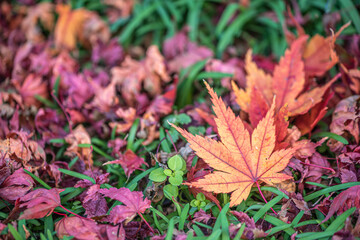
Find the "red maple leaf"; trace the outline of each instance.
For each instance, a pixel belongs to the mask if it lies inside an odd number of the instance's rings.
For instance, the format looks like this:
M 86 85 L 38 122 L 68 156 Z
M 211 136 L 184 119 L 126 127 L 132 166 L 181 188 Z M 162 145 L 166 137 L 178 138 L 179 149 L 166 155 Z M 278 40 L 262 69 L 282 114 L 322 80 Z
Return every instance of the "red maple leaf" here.
M 54 188 L 49 190 L 45 189 L 37 189 L 31 192 L 20 198 L 21 203 L 20 208 L 25 207 L 27 208 L 24 212 L 20 217 L 20 219 L 30 219 L 41 218 L 49 215 L 53 212 L 56 207 L 61 206 L 61 202 L 59 193 L 65 190 L 58 189 Z
M 148 209 L 151 205 L 151 201 L 147 199 L 143 200 L 143 193 L 138 191 L 132 192 L 127 188 L 121 188 L 119 189 L 115 188 L 108 189 L 100 189 L 99 192 L 105 196 L 121 202 L 125 205 L 118 205 L 113 208 L 109 215 L 108 220 L 116 224 L 120 223 L 124 221 L 129 222 L 138 214 L 142 217 L 141 213 L 144 213 L 146 209 Z

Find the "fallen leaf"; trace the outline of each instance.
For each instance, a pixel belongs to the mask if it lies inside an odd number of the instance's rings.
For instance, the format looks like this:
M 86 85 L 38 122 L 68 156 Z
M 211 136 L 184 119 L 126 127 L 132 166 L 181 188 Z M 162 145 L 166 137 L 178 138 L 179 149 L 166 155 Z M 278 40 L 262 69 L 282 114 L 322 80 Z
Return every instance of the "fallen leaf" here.
M 70 133 L 65 137 L 65 141 L 70 145 L 66 150 L 65 154 L 69 156 L 77 156 L 84 161 L 88 168 L 89 167 L 93 165 L 92 154 L 92 150 L 88 147 L 80 147 L 77 145 L 82 144 L 91 144 L 91 140 L 89 135 L 83 125 L 80 124 Z
M 144 162 L 144 159 L 137 156 L 132 150 L 128 149 L 124 154 L 121 154 L 117 160 L 107 162 L 102 165 L 115 164 L 120 164 L 124 170 L 125 174 L 128 178 L 130 177 L 131 173 L 140 168 L 141 165 L 144 164 L 147 166 L 147 164 L 148 163 Z
M 337 75 L 325 85 L 321 87 L 316 87 L 308 91 L 304 92 L 306 83 L 304 65 L 302 58 L 302 50 L 308 36 L 303 36 L 292 43 L 290 49 L 286 50 L 285 54 L 280 60 L 279 64 L 275 67 L 274 72 L 272 77 L 266 74 L 255 65 L 251 60 L 251 52 L 247 53 L 245 67 L 247 71 L 247 85 L 245 91 L 237 87 L 235 83 L 232 83 L 237 102 L 244 111 L 249 113 L 250 119 L 255 125 L 261 119 L 270 107 L 271 100 L 276 94 L 276 112 L 286 105 L 289 112 L 289 116 L 294 116 L 304 114 L 321 101 L 324 94 L 331 85 L 339 77 Z
M 75 48 L 77 39 L 78 39 L 84 24 L 89 16 L 90 12 L 84 9 L 80 8 L 75 10 L 71 10 L 71 5 L 58 4 L 56 7 L 56 12 L 60 15 L 56 23 L 55 30 L 55 43 L 59 48 L 63 47 L 67 48 L 71 50 Z
M 63 191 L 59 189 L 53 188 L 49 190 L 41 188 L 33 191 L 20 198 L 21 203 L 20 208 L 26 207 L 26 209 L 19 219 L 32 219 L 41 218 L 49 215 L 53 212 L 55 208 L 61 205 L 59 193 Z
M 85 240 L 100 240 L 100 238 L 98 234 L 99 230 L 99 227 L 95 221 L 88 219 L 82 219 L 76 216 L 72 216 L 70 217 L 66 217 L 62 219 L 55 224 L 55 229 L 58 239 L 62 239 L 66 236 L 71 236 L 76 238 L 74 239 Z
M 77 35 L 79 40 L 84 46 L 91 47 L 95 45 L 99 42 L 106 43 L 110 40 L 110 30 L 106 22 L 102 20 L 100 16 L 95 12 L 91 11 L 88 11 L 87 14 L 84 14 L 85 19 L 82 24 L 80 22 L 79 27 L 81 26 L 83 28 L 77 29 Z M 77 9 L 72 12 L 81 11 L 81 9 Z M 77 13 L 72 13 L 75 14 L 79 14 Z
M 17 169 L 12 175 L 8 176 L 0 186 L 0 198 L 1 198 L 7 201 L 14 201 L 23 196 L 32 189 L 35 184 L 31 176 L 30 176 L 22 170 L 24 169 Z
M 334 48 L 335 41 L 336 39 L 346 27 L 350 25 L 350 22 L 341 27 L 336 33 L 329 37 L 325 38 L 317 34 L 310 39 L 305 48 L 303 54 L 305 73 L 311 76 L 321 76 L 330 69 L 338 62 L 338 58 Z
M 205 224 L 207 224 L 210 219 L 212 219 L 211 214 L 207 214 L 203 209 L 200 209 L 199 211 L 194 214 L 194 218 L 192 220 L 194 223 L 195 221 L 198 222 L 202 223 L 201 222 Z
M 232 192 L 230 202 L 231 207 L 237 205 L 247 198 L 254 183 L 259 185 L 259 181 L 269 184 L 279 183 L 292 177 L 279 172 L 285 168 L 296 149 L 291 148 L 274 152 L 275 142 L 275 132 L 274 119 L 275 99 L 264 119 L 261 120 L 256 128 L 253 132 L 251 137 L 240 118 L 235 116 L 231 109 L 227 108 L 221 98 L 219 98 L 206 82 L 205 83 L 212 98 L 213 108 L 216 115 L 215 120 L 222 143 L 217 141 L 199 136 L 194 136 L 182 129 L 173 125 L 186 139 L 191 144 L 191 148 L 195 151 L 197 155 L 213 168 L 218 170 L 193 183 L 189 184 L 190 186 L 199 187 L 207 191 L 212 191 L 216 193 L 228 193 Z
M 151 114 L 158 119 L 163 116 L 167 115 L 171 113 L 173 109 L 172 109 L 176 98 L 177 84 L 177 79 L 175 79 L 174 82 L 165 89 L 163 94 L 156 96 L 152 101 L 151 105 L 147 108 L 145 116 L 146 115 Z
M 131 14 L 135 1 L 133 0 L 105 0 L 104 3 L 109 6 L 111 6 L 110 10 L 116 9 L 116 19 L 122 18 L 126 18 Z M 113 16 L 113 15 L 114 14 L 110 15 Z
M 249 217 L 246 213 L 242 212 L 235 211 L 231 211 L 231 212 L 237 219 L 240 223 L 241 224 L 235 225 L 231 225 L 229 229 L 230 233 L 230 235 L 234 238 L 242 225 L 242 223 L 246 225 L 242 236 L 245 239 L 252 239 L 265 238 L 268 234 L 269 233 L 265 233 L 262 229 L 256 227 L 254 219 Z
M 105 199 L 99 192 L 100 188 L 100 184 L 96 184 L 92 186 L 87 190 L 86 195 L 82 202 L 85 210 L 85 215 L 90 218 L 100 216 L 106 215 L 108 211 L 108 208 L 107 203 Z
M 121 225 L 117 226 L 113 226 L 108 224 L 99 224 L 99 235 L 101 240 L 125 240 L 125 238 L 126 234 L 123 226 Z
M 115 224 L 120 223 L 124 221 L 127 223 L 129 222 L 138 214 L 144 213 L 146 209 L 148 209 L 151 205 L 151 201 L 147 199 L 143 200 L 143 193 L 138 191 L 132 192 L 127 188 L 124 187 L 119 189 L 115 188 L 105 189 L 100 189 L 99 192 L 105 196 L 121 202 L 125 205 L 118 205 L 113 208 L 108 217 L 108 220 Z
M 323 100 L 317 104 L 312 108 L 311 108 L 309 112 L 304 114 L 297 117 L 295 121 L 296 126 L 300 129 L 301 133 L 301 135 L 304 135 L 308 133 L 311 134 L 311 132 L 319 121 L 324 117 L 327 112 L 327 105 L 331 98 L 333 97 L 334 93 L 327 90 L 325 94 L 324 95 Z
M 240 87 L 245 87 L 246 83 L 246 81 L 245 74 L 242 67 L 243 63 L 238 59 L 234 58 L 224 62 L 223 61 L 216 59 L 211 59 L 206 63 L 205 70 L 208 72 L 217 72 L 233 74 L 233 76 L 231 77 L 226 77 L 221 79 L 221 85 L 226 88 L 231 89 L 231 80 L 235 81 Z
M 111 108 L 118 103 L 118 99 L 116 95 L 116 85 L 113 81 L 105 87 L 102 87 L 97 84 L 93 82 L 92 81 L 93 88 L 95 92 L 95 96 L 92 102 L 92 105 L 97 108 L 102 112 L 110 112 Z
M 147 93 L 148 93 L 152 96 L 160 95 L 163 92 L 161 87 L 162 83 L 167 83 L 171 80 L 166 70 L 165 59 L 161 54 L 157 46 L 152 45 L 147 50 L 145 59 L 141 61 L 137 61 L 128 56 L 125 59 L 122 63 L 120 67 L 115 67 L 111 69 L 112 77 L 112 81 L 118 86 L 120 86 L 121 90 L 122 96 L 128 105 L 135 108 L 137 98 L 143 87 Z
M 41 76 L 37 76 L 34 74 L 29 74 L 21 85 L 22 86 L 16 85 L 17 90 L 18 90 L 23 100 L 25 106 L 30 106 L 34 105 L 38 107 L 42 105 L 41 104 L 35 97 L 37 95 L 43 98 L 47 99 L 48 97 L 48 87 L 46 81 L 43 81 L 42 77 Z
M 251 93 L 255 85 L 259 91 L 263 91 L 262 95 L 268 104 L 269 107 L 273 97 L 272 88 L 272 77 L 261 69 L 257 67 L 256 63 L 252 61 L 252 50 L 250 49 L 247 53 L 245 57 L 245 69 L 247 73 L 246 78 L 247 79 L 246 84 L 246 91 L 239 89 L 235 82 L 232 82 L 232 86 L 236 96 L 236 100 L 239 105 L 244 112 L 249 112 L 249 108 Z
M 350 188 L 342 192 L 337 196 L 334 199 L 331 205 L 328 213 L 325 218 L 322 222 L 325 222 L 330 219 L 330 217 L 337 213 L 337 215 L 340 215 L 347 210 L 355 206 L 358 210 L 360 207 L 360 186 L 356 186 L 350 187 Z
M 113 122 L 109 123 L 109 126 L 113 129 L 115 128 L 118 134 L 126 132 L 130 129 L 134 122 L 136 118 L 136 109 L 129 107 L 131 108 L 129 108 L 125 110 L 121 108 L 117 109 L 115 113 L 120 119 L 124 119 L 123 120 L 122 122 Z
M 21 28 L 25 32 L 27 40 L 34 42 L 39 42 L 44 40 L 44 36 L 43 36 L 41 28 L 38 23 L 39 21 L 43 27 L 49 31 L 53 29 L 54 23 L 54 5 L 49 2 L 43 2 L 38 4 L 37 4 L 32 7 L 28 9 L 27 15 L 22 22 Z
M 168 61 L 169 71 L 171 72 L 175 72 L 179 73 L 181 69 L 189 67 L 197 62 L 213 56 L 213 52 L 209 49 L 203 46 L 199 46 L 195 43 L 189 40 L 186 33 L 188 29 L 185 29 L 174 35 L 172 38 L 165 40 L 163 45 L 164 53 Z
M 356 143 L 359 143 L 359 135 L 360 107 L 360 95 L 354 95 L 340 101 L 335 108 L 333 115 L 332 121 L 330 125 L 330 131 L 336 134 L 341 135 L 351 134 L 355 139 Z

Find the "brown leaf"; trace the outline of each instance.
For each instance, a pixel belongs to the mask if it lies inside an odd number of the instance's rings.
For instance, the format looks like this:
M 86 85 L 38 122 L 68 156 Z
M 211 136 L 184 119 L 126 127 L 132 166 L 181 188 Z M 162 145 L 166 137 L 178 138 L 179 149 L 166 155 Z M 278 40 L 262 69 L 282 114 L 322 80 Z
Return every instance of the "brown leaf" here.
M 131 108 L 129 108 L 125 110 L 123 108 L 119 108 L 116 112 L 117 117 L 118 117 L 124 120 L 121 122 L 113 122 L 109 123 L 109 125 L 112 129 L 116 128 L 116 131 L 118 134 L 126 132 L 130 129 L 134 122 L 136 118 L 136 109 L 129 107 Z
M 122 95 L 128 105 L 134 107 L 136 102 L 136 98 L 140 93 L 142 86 L 152 96 L 160 95 L 162 91 L 161 86 L 162 83 L 166 83 L 170 81 L 170 78 L 166 70 L 164 59 L 159 50 L 155 45 L 148 47 L 145 59 L 140 62 L 132 59 L 128 55 L 123 62 L 120 67 L 115 67 L 111 69 L 112 76 L 112 80 L 116 85 L 121 86 Z
M 337 105 L 333 113 L 333 118 L 330 127 L 331 132 L 339 135 L 343 135 L 349 132 L 355 139 L 356 143 L 359 143 L 359 132 L 360 110 L 360 95 L 355 95 L 342 100 L 341 100 Z
M 21 28 L 26 33 L 26 40 L 34 42 L 39 42 L 44 40 L 44 36 L 42 35 L 42 31 L 38 23 L 39 21 L 46 30 L 51 31 L 54 26 L 54 5 L 49 2 L 43 2 L 29 8 L 26 16 L 22 22 Z
M 91 144 L 91 140 L 89 135 L 84 127 L 80 124 L 70 133 L 65 137 L 65 141 L 70 145 L 67 149 L 65 153 L 66 155 L 71 156 L 77 156 L 84 161 L 88 168 L 89 167 L 93 165 L 92 154 L 92 150 L 88 147 L 80 147 L 77 145 L 82 144 Z
M 336 39 L 341 33 L 350 23 L 344 25 L 332 36 L 325 38 L 319 35 L 318 34 L 311 38 L 305 48 L 303 54 L 305 71 L 308 75 L 313 76 L 321 76 L 327 71 L 333 67 L 338 61 L 338 57 L 337 56 L 334 48 L 334 44 Z

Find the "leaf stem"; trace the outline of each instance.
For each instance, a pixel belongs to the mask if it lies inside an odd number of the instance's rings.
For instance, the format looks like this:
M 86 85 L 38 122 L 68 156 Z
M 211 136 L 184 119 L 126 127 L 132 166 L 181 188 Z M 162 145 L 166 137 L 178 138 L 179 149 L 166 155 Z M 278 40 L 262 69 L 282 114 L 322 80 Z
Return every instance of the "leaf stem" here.
M 63 213 L 56 212 L 54 211 L 53 213 L 63 216 L 67 217 L 67 215 Z
M 256 183 L 256 184 L 259 191 L 263 199 L 266 203 L 268 203 L 261 190 L 259 184 L 257 180 Z M 277 216 L 277 214 L 272 207 L 270 208 Z
M 82 219 L 84 219 L 88 220 L 88 219 L 77 214 L 69 210 L 63 206 L 61 205 L 58 206 L 60 207 L 69 213 L 74 215 Z
M 155 234 L 154 230 L 153 229 L 145 219 L 141 213 L 139 211 L 138 213 L 141 218 L 149 228 L 150 228 L 151 232 Z
M 54 92 L 55 91 L 51 92 L 51 95 L 57 103 L 63 112 L 66 118 L 69 125 L 69 129 L 70 133 L 73 133 L 72 124 L 71 118 L 69 116 L 65 108 L 61 103 L 59 99 L 55 96 Z
M 324 167 L 317 165 L 314 164 L 301 162 L 302 164 L 306 165 L 320 168 L 325 169 L 331 171 L 335 174 L 336 173 L 334 169 L 326 167 Z
M 178 153 L 178 151 L 174 142 L 173 141 L 172 137 L 169 133 L 167 129 L 165 129 L 165 131 L 169 137 L 172 144 L 176 152 Z

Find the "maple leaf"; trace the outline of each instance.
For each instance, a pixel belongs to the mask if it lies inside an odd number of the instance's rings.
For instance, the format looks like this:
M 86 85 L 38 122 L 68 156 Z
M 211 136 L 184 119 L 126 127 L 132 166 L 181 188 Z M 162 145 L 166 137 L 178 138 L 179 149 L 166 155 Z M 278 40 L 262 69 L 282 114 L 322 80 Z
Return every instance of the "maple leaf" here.
M 218 170 L 193 183 L 188 184 L 194 187 L 199 187 L 207 191 L 211 191 L 217 193 L 228 193 L 232 192 L 230 204 L 232 206 L 239 204 L 248 197 L 253 184 L 259 185 L 260 181 L 269 184 L 274 184 L 293 178 L 280 172 L 285 168 L 296 149 L 292 148 L 285 149 L 274 152 L 275 144 L 275 133 L 274 118 L 275 100 L 264 118 L 259 123 L 253 132 L 251 138 L 241 119 L 234 114 L 231 109 L 226 107 L 224 103 L 210 87 L 206 82 L 205 84 L 212 98 L 213 105 L 213 109 L 216 115 L 215 120 L 222 143 L 220 142 L 199 136 L 195 136 L 180 128 L 173 125 L 190 144 L 191 148 L 211 167 Z
M 358 210 L 360 207 L 360 186 L 358 185 L 356 186 L 350 187 L 350 188 L 342 192 L 337 196 L 334 199 L 331 205 L 328 213 L 326 217 L 323 221 L 324 222 L 325 222 L 330 219 L 330 217 L 334 215 L 336 211 L 338 215 L 342 214 L 344 212 L 349 209 L 355 206 Z
M 340 101 L 335 108 L 333 115 L 332 121 L 330 125 L 330 129 L 333 133 L 346 136 L 347 134 L 351 134 L 354 138 L 357 143 L 359 143 L 360 137 L 359 138 L 360 132 L 359 122 L 360 120 L 360 111 L 359 113 L 360 105 L 360 95 L 354 95 Z
M 74 187 L 77 187 L 88 188 L 88 189 L 85 196 L 82 200 L 83 206 L 86 211 L 85 210 L 85 215 L 92 218 L 95 217 L 106 215 L 108 211 L 108 207 L 105 199 L 102 194 L 99 193 L 100 187 L 100 185 L 106 183 L 108 180 L 109 173 L 107 173 L 96 177 L 95 182 L 96 180 L 96 184 L 94 184 L 90 181 L 86 179 L 81 180 L 76 183 Z
M 60 240 L 61 239 L 62 239 L 66 236 L 72 236 L 76 238 L 74 239 L 83 239 L 96 240 L 100 239 L 98 235 L 99 230 L 99 226 L 97 225 L 95 221 L 88 219 L 83 219 L 76 216 L 72 216 L 70 217 L 66 217 L 62 219 L 55 224 L 55 229 Z
M 324 117 L 327 112 L 327 105 L 331 98 L 333 97 L 334 93 L 327 90 L 324 96 L 322 101 L 313 107 L 310 111 L 303 115 L 297 117 L 295 121 L 296 126 L 300 129 L 302 135 L 309 133 L 310 136 L 312 130 L 320 120 Z
M 306 77 L 306 73 L 304 69 L 304 62 L 302 58 L 303 47 L 307 40 L 307 36 L 303 36 L 293 42 L 290 49 L 286 50 L 285 55 L 281 58 L 279 63 L 274 70 L 273 76 L 266 74 L 263 70 L 259 69 L 251 59 L 251 51 L 247 53 L 246 57 L 245 66 L 247 73 L 247 86 L 245 90 L 239 89 L 235 83 L 232 84 L 237 102 L 242 110 L 249 113 L 250 120 L 253 126 L 256 126 L 260 117 L 264 117 L 266 112 L 270 107 L 271 101 L 276 94 L 276 111 L 287 105 L 289 116 L 294 116 L 303 114 L 316 105 L 321 102 L 323 96 L 327 90 L 338 77 L 337 75 L 325 85 L 320 87 L 316 87 L 308 91 L 304 92 L 307 86 Z
M 13 173 L 13 174 L 6 178 L 4 181 L 0 186 L 0 197 L 5 200 L 10 201 L 14 201 L 20 197 L 24 196 L 28 191 L 32 189 L 33 185 L 35 185 L 35 184 L 31 176 L 24 172 L 22 168 L 17 170 Z
M 70 5 L 60 4 L 56 6 L 56 11 L 59 15 L 55 28 L 55 42 L 57 46 L 63 46 L 70 49 L 74 49 L 76 45 L 76 41 L 78 37 L 84 23 L 89 16 L 90 12 L 84 9 L 80 9 L 72 10 Z
M 125 205 L 118 205 L 114 207 L 110 213 L 110 217 L 109 215 L 108 220 L 114 223 L 117 224 L 124 221 L 129 222 L 138 214 L 142 217 L 141 213 L 144 213 L 146 209 L 148 209 L 151 205 L 151 201 L 147 199 L 143 200 L 143 192 L 132 192 L 127 188 L 124 187 L 119 189 L 115 188 L 105 189 L 100 189 L 99 192 L 105 196 L 121 202 Z
M 67 149 L 65 153 L 66 155 L 71 156 L 76 155 L 82 159 L 85 160 L 83 161 L 87 164 L 87 168 L 93 165 L 92 154 L 92 150 L 89 148 L 82 148 L 77 146 L 80 144 L 91 144 L 91 140 L 89 135 L 83 125 L 78 125 L 72 132 L 65 137 L 65 141 L 70 145 Z
M 37 76 L 34 74 L 29 74 L 25 79 L 21 86 L 21 88 L 17 82 L 15 84 L 22 98 L 24 103 L 26 106 L 30 106 L 34 105 L 38 107 L 42 105 L 40 102 L 36 100 L 35 96 L 38 95 L 45 99 L 48 98 L 48 91 L 46 82 L 43 81 L 41 76 Z
M 136 113 L 136 109 L 131 107 L 127 109 L 126 110 L 122 108 L 118 108 L 115 113 L 118 117 L 123 119 L 123 122 L 113 122 L 109 123 L 109 125 L 112 129 L 116 127 L 116 131 L 118 134 L 126 132 L 130 129 L 134 122 L 137 116 Z
M 27 208 L 24 212 L 20 217 L 20 219 L 28 219 L 41 218 L 50 215 L 56 207 L 61 206 L 61 202 L 59 193 L 65 190 L 58 189 L 54 188 L 49 190 L 45 189 L 37 189 L 31 192 L 20 198 L 21 203 L 20 208 L 25 207 Z
M 121 154 L 119 159 L 112 161 L 107 162 L 102 165 L 113 164 L 120 164 L 124 170 L 126 176 L 128 177 L 137 169 L 139 169 L 142 164 L 148 165 L 144 162 L 143 158 L 141 158 L 135 154 L 132 150 L 128 149 L 124 154 Z

